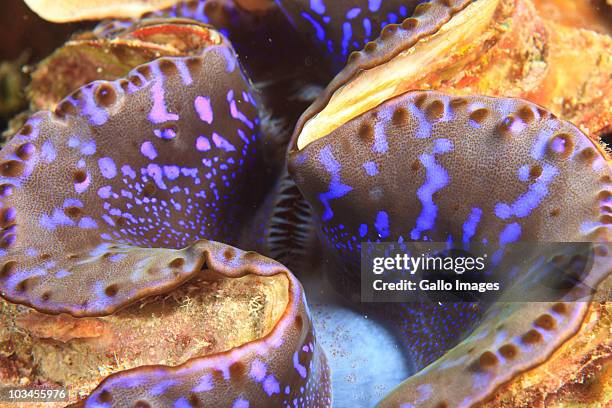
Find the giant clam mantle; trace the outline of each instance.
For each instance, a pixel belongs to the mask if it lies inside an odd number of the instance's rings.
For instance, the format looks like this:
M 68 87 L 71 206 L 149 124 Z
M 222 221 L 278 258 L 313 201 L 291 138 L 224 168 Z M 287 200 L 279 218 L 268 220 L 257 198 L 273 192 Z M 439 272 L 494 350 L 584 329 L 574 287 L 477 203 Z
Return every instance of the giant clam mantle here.
M 32 69 L 28 95 L 31 114 L 0 151 L 0 315 L 0 385 L 16 387 L 68 387 L 71 399 L 53 404 L 92 407 L 327 407 L 332 406 L 459 407 L 603 406 L 610 400 L 611 310 L 605 297 L 612 265 L 608 251 L 612 213 L 612 166 L 604 142 L 611 129 L 611 42 L 605 15 L 611 9 L 580 2 L 585 19 L 563 19 L 549 10 L 564 9 L 563 0 L 352 0 L 61 1 L 26 1 L 35 11 L 53 22 L 108 18 L 90 31 L 81 31 Z M 593 264 L 578 286 L 554 302 L 516 302 L 510 289 L 494 303 L 394 303 L 368 306 L 355 302 L 362 242 L 489 242 L 497 249 L 513 242 L 593 242 Z

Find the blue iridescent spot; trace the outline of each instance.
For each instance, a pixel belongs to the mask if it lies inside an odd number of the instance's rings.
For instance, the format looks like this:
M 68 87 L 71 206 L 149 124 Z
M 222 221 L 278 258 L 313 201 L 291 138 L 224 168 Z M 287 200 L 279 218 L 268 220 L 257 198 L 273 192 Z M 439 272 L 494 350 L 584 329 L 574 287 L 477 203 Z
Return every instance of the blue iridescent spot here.
M 302 17 L 312 24 L 312 25 L 315 30 L 316 35 L 319 40 L 319 41 L 323 41 L 325 38 L 325 30 L 322 25 L 315 20 L 308 14 L 304 12 L 303 11 L 302 16 Z
M 475 234 L 477 226 L 480 221 L 483 211 L 479 208 L 474 207 L 471 211 L 466 221 L 463 226 L 463 244 L 469 244 L 470 241 Z
M 525 182 L 529 181 L 530 177 L 530 166 L 526 164 L 520 167 L 518 171 L 518 176 L 521 181 Z
M 315 12 L 318 14 L 322 14 L 325 13 L 326 8 L 324 3 L 323 0 L 310 0 L 310 8 Z
M 385 123 L 382 121 L 380 121 L 375 124 L 374 131 L 374 140 L 373 151 L 377 153 L 386 153 L 388 149 L 388 144 L 386 136 L 384 127 Z
M 204 136 L 201 135 L 197 138 L 196 143 L 196 149 L 199 151 L 207 151 L 211 149 L 211 145 L 209 139 Z
M 350 20 L 355 18 L 360 14 L 361 10 L 360 8 L 351 8 L 346 14 L 346 18 Z
M 242 398 L 239 398 L 235 400 L 232 406 L 232 408 L 249 408 L 249 401 L 246 400 Z
M 108 157 L 105 157 L 98 160 L 98 162 L 99 168 L 102 174 L 105 178 L 110 179 L 114 178 L 116 176 L 117 172 L 116 166 L 112 158 Z
M 352 27 L 350 23 L 348 22 L 344 22 L 342 26 L 343 33 L 342 44 L 342 52 L 345 56 L 348 52 L 348 50 L 349 42 L 352 36 Z
M 154 160 L 158 155 L 158 154 L 153 144 L 149 141 L 145 141 L 141 146 L 140 152 L 146 157 L 151 160 Z
M 498 218 L 503 219 L 507 219 L 513 216 L 520 218 L 527 217 L 536 208 L 540 205 L 549 192 L 549 186 L 552 182 L 558 173 L 558 169 L 549 164 L 544 163 L 542 167 L 542 173 L 529 187 L 528 191 L 517 198 L 514 203 L 497 203 L 495 207 L 495 213 Z
M 201 377 L 199 382 L 198 385 L 191 390 L 196 393 L 209 391 L 214 388 L 212 374 L 208 373 Z
M 169 121 L 175 121 L 179 119 L 179 115 L 168 112 L 165 102 L 165 93 L 162 76 L 159 72 L 159 67 L 152 65 L 157 77 L 152 86 L 151 89 L 153 100 L 153 105 L 148 117 L 152 123 L 157 124 L 163 123 Z
M 387 238 L 389 235 L 389 219 L 388 214 L 384 211 L 380 211 L 377 215 L 375 223 L 375 227 L 377 231 L 380 238 L 383 239 Z
M 86 156 L 94 154 L 96 151 L 96 144 L 94 140 L 89 140 L 81 145 L 81 153 Z
M 437 216 L 438 208 L 433 199 L 433 194 L 444 188 L 449 182 L 449 176 L 447 171 L 440 165 L 436 162 L 435 155 L 427 154 L 423 154 L 418 158 L 426 170 L 426 178 L 425 182 L 417 191 L 417 195 L 422 205 L 421 212 L 417 219 L 416 226 L 411 232 L 411 239 L 416 240 L 421 239 L 421 233 L 434 227 Z M 439 139 L 434 142 L 434 146 L 433 150 L 434 154 L 443 154 L 449 152 L 454 148 L 449 139 Z
M 377 166 L 375 162 L 366 162 L 363 166 L 366 172 L 369 176 L 375 176 L 377 173 L 378 175 L 378 170 Z
M 299 374 L 302 378 L 306 378 L 307 374 L 307 368 L 300 364 L 299 359 L 299 355 L 297 351 L 295 351 L 293 357 L 293 363 L 294 367 Z
M 165 176 L 170 180 L 174 180 L 178 178 L 180 174 L 180 170 L 178 166 L 174 165 L 169 165 L 171 166 L 163 166 L 163 171 Z
M 79 220 L 79 222 L 78 227 L 82 229 L 94 229 L 98 228 L 98 225 L 96 221 L 89 217 L 84 217 Z
M 361 238 L 365 237 L 368 231 L 368 227 L 367 224 L 361 224 L 359 228 L 359 233 Z
M 191 408 L 192 406 L 190 402 L 184 397 L 181 397 L 174 402 L 173 407 L 176 408 Z
M 68 140 L 68 146 L 72 148 L 75 148 L 79 146 L 80 144 L 80 142 L 78 138 L 74 136 L 71 136 Z
M 322 216 L 323 221 L 329 221 L 333 216 L 333 211 L 328 201 L 342 197 L 354 189 L 353 188 L 342 183 L 340 175 L 341 165 L 334 157 L 330 146 L 325 146 L 319 153 L 319 159 L 331 177 L 328 192 L 319 194 L 319 198 L 324 207 L 324 212 Z
M 197 96 L 194 102 L 194 106 L 201 120 L 209 124 L 213 123 L 213 114 L 212 107 L 210 102 L 210 98 L 202 96 Z
M 212 138 L 213 142 L 217 148 L 219 148 L 227 152 L 237 151 L 234 145 L 226 139 L 216 133 L 213 133 Z
M 362 23 L 365 33 L 366 38 L 370 38 L 370 37 L 372 33 L 372 27 L 371 22 L 369 18 L 365 18 Z
M 250 377 L 257 382 L 260 382 L 264 380 L 267 371 L 267 367 L 266 364 L 257 359 L 256 359 L 252 362 L 250 372 Z
M 161 139 L 168 140 L 176 138 L 177 134 L 175 129 L 170 127 L 166 128 L 160 129 L 154 129 L 154 132 L 155 136 Z
M 57 153 L 53 144 L 50 140 L 46 140 L 43 144 L 41 149 L 42 153 L 41 157 L 48 163 L 49 163 L 53 162 L 56 158 L 57 157 Z
M 280 392 L 280 385 L 279 383 L 274 376 L 275 375 L 270 375 L 265 378 L 263 385 L 264 390 L 268 396 L 272 396 L 274 394 L 279 394 Z
M 520 237 L 522 230 L 520 224 L 516 223 L 513 223 L 506 226 L 500 235 L 500 247 L 510 243 L 516 242 Z
M 369 9 L 371 12 L 375 12 L 379 10 L 381 5 L 382 0 L 368 0 Z

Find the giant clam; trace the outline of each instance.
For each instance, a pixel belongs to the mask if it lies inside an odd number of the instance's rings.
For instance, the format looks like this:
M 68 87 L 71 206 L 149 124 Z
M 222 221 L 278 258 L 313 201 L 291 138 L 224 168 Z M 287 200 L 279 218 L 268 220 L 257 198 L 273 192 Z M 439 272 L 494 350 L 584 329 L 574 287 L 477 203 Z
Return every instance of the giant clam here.
M 36 13 L 53 20 L 106 19 L 91 31 L 80 32 L 34 69 L 28 95 L 33 113 L 0 152 L 2 236 L 0 240 L 0 383 L 12 387 L 68 387 L 70 405 L 91 407 L 325 407 L 336 406 L 427 407 L 602 406 L 610 401 L 610 236 L 612 213 L 612 161 L 602 141 L 610 131 L 610 37 L 602 17 L 595 33 L 571 20 L 545 14 L 554 6 L 563 9 L 562 0 L 385 0 L 275 0 L 122 1 L 48 2 L 29 0 Z M 590 268 L 556 300 L 516 302 L 521 286 L 507 289 L 491 302 L 446 302 L 364 303 L 359 300 L 361 249 L 368 243 L 427 243 L 433 241 L 466 247 L 484 242 L 500 255 L 512 243 L 547 242 L 591 243 Z M 562 280 L 559 275 L 545 276 L 531 258 L 512 273 L 521 278 Z M 269 51 L 277 44 L 294 44 L 294 56 Z M 584 15 L 605 13 L 583 4 Z M 322 92 L 317 85 L 335 75 Z M 295 113 L 314 99 L 298 120 Z

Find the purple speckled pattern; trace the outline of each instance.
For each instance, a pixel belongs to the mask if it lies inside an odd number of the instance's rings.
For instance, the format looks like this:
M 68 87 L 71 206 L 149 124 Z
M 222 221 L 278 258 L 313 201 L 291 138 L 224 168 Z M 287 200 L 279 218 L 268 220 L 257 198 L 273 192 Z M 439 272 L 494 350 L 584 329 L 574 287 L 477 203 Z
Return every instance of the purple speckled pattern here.
M 285 267 L 269 258 L 232 248 L 224 244 L 212 242 L 200 242 L 193 246 L 206 253 L 207 267 L 227 277 L 239 277 L 249 273 L 265 277 L 284 273 L 289 282 L 289 300 L 285 311 L 271 332 L 264 337 L 222 353 L 196 358 L 176 367 L 157 366 L 137 368 L 112 375 L 101 383 L 83 403 L 84 407 L 103 408 L 133 406 L 154 407 L 195 407 L 199 406 L 258 407 L 331 407 L 331 387 L 326 358 L 314 335 L 314 330 L 300 283 Z M 228 258 L 228 250 L 232 256 Z
M 331 284 L 350 299 L 360 290 L 360 251 L 363 242 L 445 242 L 465 247 L 486 242 L 501 258 L 504 247 L 516 242 L 611 242 L 612 172 L 610 158 L 576 127 L 535 104 L 519 99 L 453 95 L 432 91 L 408 91 L 352 118 L 299 150 L 296 143 L 307 121 L 316 119 L 335 92 L 369 69 L 380 66 L 434 33 L 473 1 L 469 0 L 273 0 L 271 8 L 289 30 L 292 26 L 332 63 L 331 71 L 340 72 L 321 93 L 318 88 L 287 91 L 287 99 L 316 100 L 297 123 L 286 161 L 265 159 L 277 111 L 266 105 L 267 84 L 252 84 L 242 67 L 260 59 L 259 41 L 278 45 L 261 27 L 267 23 L 258 12 L 246 12 L 235 0 L 193 0 L 144 15 L 142 21 L 102 21 L 92 36 L 112 42 L 119 35 L 153 21 L 151 48 L 164 46 L 164 28 L 188 22 L 216 34 L 209 23 L 235 41 L 240 58 L 224 36 L 204 36 L 193 44 L 209 44 L 200 52 L 193 51 L 189 39 L 196 29 L 171 41 L 187 41 L 179 51 L 193 56 L 157 58 L 114 81 L 92 81 L 58 103 L 56 110 L 35 113 L 0 153 L 0 293 L 4 299 L 49 314 L 67 313 L 73 318 L 108 316 L 153 295 L 171 295 L 174 289 L 205 274 L 224 279 L 258 275 L 257 285 L 273 276 L 286 278 L 288 291 L 282 314 L 267 334 L 222 352 L 195 356 L 174 367 L 164 360 L 112 373 L 76 405 L 95 408 L 134 407 L 328 408 L 332 406 L 332 376 L 300 282 L 280 261 L 302 273 L 304 285 L 319 278 L 310 267 L 331 272 Z M 557 302 L 519 303 L 509 289 L 495 304 L 455 303 L 358 305 L 354 308 L 386 330 L 355 334 L 376 341 L 391 327 L 401 353 L 416 369 L 380 401 L 380 408 L 470 407 L 487 399 L 502 385 L 544 362 L 578 331 L 588 311 L 590 292 L 583 302 L 570 302 L 579 287 Z M 589 273 L 581 278 L 584 288 L 597 287 L 612 271 L 609 253 L 597 246 Z M 340 385 L 357 394 L 379 387 L 343 377 Z M 376 378 L 388 358 L 357 368 Z M 339 343 L 340 354 L 361 357 L 372 350 L 349 350 Z M 276 261 L 232 246 L 263 252 Z M 278 128 L 295 124 L 283 117 Z M 264 82 L 276 82 L 276 70 Z
M 313 39 L 322 51 L 334 59 L 338 67 L 342 67 L 350 53 L 361 49 L 369 42 L 377 38 L 383 28 L 390 24 L 396 24 L 411 16 L 416 6 L 423 1 L 415 0 L 402 1 L 398 0 L 368 0 L 348 1 L 326 0 L 275 0 L 300 32 Z
M 358 290 L 361 242 L 398 242 L 419 241 L 448 242 L 452 244 L 489 243 L 491 252 L 513 242 L 609 242 L 612 169 L 593 142 L 570 123 L 559 120 L 538 106 L 523 100 L 474 96 L 458 97 L 436 92 L 411 92 L 392 99 L 344 124 L 327 135 L 298 150 L 295 144 L 290 153 L 290 172 L 318 218 L 319 229 L 327 247 L 344 266 L 335 277 L 343 288 Z M 445 403 L 449 406 L 467 406 L 478 401 L 516 374 L 544 359 L 576 331 L 588 307 L 588 302 L 562 303 L 500 303 L 486 309 L 482 305 L 445 303 L 437 305 L 391 304 L 385 307 L 385 317 L 391 320 L 420 372 L 409 379 L 383 401 L 382 406 L 419 407 Z M 593 267 L 584 281 L 587 287 L 595 287 L 611 272 L 610 256 L 604 251 L 596 256 Z M 494 361 L 493 367 L 479 367 L 480 361 Z M 553 326 L 537 324 L 542 320 L 555 322 Z
M 53 312 L 67 311 L 77 315 L 97 315 L 107 313 L 143 295 L 183 280 L 199 266 L 198 255 L 185 248 L 200 239 L 213 239 L 235 245 L 250 216 L 248 210 L 261 201 L 265 184 L 255 97 L 242 74 L 231 47 L 223 43 L 207 47 L 201 56 L 159 59 L 135 69 L 126 78 L 110 82 L 98 81 L 82 87 L 60 103 L 56 113 L 42 112 L 35 114 L 1 152 L 3 235 L 0 256 L 9 269 L 0 282 L 0 287 L 8 299 Z M 185 262 L 176 267 L 172 260 L 186 256 Z
M 124 79 L 90 82 L 59 103 L 56 111 L 35 113 L 0 154 L 2 235 L 0 288 L 6 298 L 48 313 L 64 312 L 76 316 L 105 316 L 146 296 L 167 292 L 206 269 L 234 279 L 251 273 L 262 277 L 284 274 L 289 282 L 288 304 L 276 325 L 266 336 L 222 353 L 194 358 L 176 367 L 139 367 L 110 376 L 82 404 L 88 407 L 162 407 L 211 406 L 260 407 L 277 406 L 328 407 L 331 403 L 329 372 L 324 354 L 316 340 L 301 285 L 284 266 L 268 258 L 231 247 L 248 228 L 253 209 L 260 205 L 267 185 L 262 157 L 257 102 L 233 50 L 222 37 L 218 44 L 211 44 L 197 56 L 158 59 L 132 70 Z
M 68 313 L 76 317 L 108 315 L 147 296 L 168 292 L 207 269 L 226 277 L 238 278 L 251 273 L 263 277 L 282 274 L 288 279 L 288 304 L 269 334 L 222 353 L 193 358 L 178 366 L 139 367 L 111 375 L 81 404 L 87 407 L 174 407 L 199 406 L 266 407 L 270 406 L 329 407 L 331 403 L 329 371 L 324 353 L 317 342 L 301 285 L 283 265 L 251 252 L 244 252 L 228 245 L 248 244 L 240 240 L 247 232 L 256 208 L 261 205 L 270 180 L 263 158 L 258 105 L 255 94 L 227 40 L 215 33 L 204 38 L 211 43 L 197 55 L 186 57 L 163 57 L 138 67 L 116 81 L 96 81 L 83 86 L 57 104 L 55 111 L 35 113 L 0 153 L 0 212 L 3 230 L 0 247 L 0 287 L 3 297 L 47 313 Z M 205 33 L 212 28 L 202 28 L 191 33 Z M 162 21 L 154 29 L 164 31 Z

